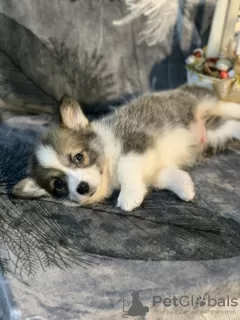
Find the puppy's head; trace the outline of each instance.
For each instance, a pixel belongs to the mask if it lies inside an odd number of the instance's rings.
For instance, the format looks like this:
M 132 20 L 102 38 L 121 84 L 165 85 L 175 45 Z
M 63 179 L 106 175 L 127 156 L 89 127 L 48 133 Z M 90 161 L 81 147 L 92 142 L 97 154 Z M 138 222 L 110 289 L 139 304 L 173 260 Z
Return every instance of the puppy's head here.
M 37 198 L 49 195 L 76 201 L 82 204 L 96 201 L 105 196 L 106 191 L 106 179 L 105 160 L 102 141 L 94 131 L 77 102 L 65 95 L 60 101 L 60 122 L 59 126 L 55 128 L 42 137 L 40 141 L 37 145 L 31 160 L 29 176 L 18 183 L 13 189 L 13 195 L 20 198 Z

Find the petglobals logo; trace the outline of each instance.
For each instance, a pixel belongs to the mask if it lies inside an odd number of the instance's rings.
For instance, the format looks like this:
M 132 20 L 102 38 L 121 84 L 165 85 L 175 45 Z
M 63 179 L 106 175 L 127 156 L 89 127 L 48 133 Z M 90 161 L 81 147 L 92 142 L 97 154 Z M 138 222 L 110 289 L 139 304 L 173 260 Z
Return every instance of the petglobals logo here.
M 119 300 L 122 301 L 122 309 L 123 313 L 122 317 L 124 318 L 141 316 L 144 317 L 149 311 L 149 307 L 143 304 L 140 299 L 139 292 L 140 291 L 135 291 L 131 293 L 131 300 L 130 305 L 126 306 L 127 299 L 129 295 L 128 293 Z
M 173 307 L 171 306 L 178 307 L 197 307 L 195 306 L 202 307 L 216 307 L 214 306 L 223 307 L 237 307 L 238 305 L 238 299 L 236 298 L 231 298 L 229 295 L 225 297 L 215 298 L 217 297 L 211 297 L 210 295 L 206 295 L 202 296 L 195 295 L 187 296 L 189 295 L 185 295 L 177 297 L 175 296 L 171 297 L 153 296 L 152 305 L 154 307 L 162 306 L 165 307 Z

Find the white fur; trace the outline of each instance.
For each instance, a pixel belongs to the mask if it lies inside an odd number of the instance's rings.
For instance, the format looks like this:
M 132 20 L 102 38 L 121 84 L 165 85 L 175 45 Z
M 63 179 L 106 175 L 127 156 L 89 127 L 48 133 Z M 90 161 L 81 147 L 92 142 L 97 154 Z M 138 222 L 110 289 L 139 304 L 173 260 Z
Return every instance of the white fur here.
M 72 201 L 82 202 L 86 199 L 89 197 L 86 195 L 81 195 L 76 192 L 77 188 L 80 182 L 83 181 L 88 182 L 91 187 L 93 190 L 97 189 L 101 179 L 99 171 L 95 165 L 90 167 L 82 169 L 76 169 L 68 170 L 67 174 L 68 180 L 69 196 Z
M 160 172 L 157 178 L 155 185 L 156 188 L 163 189 L 167 189 L 173 192 L 180 198 L 185 201 L 192 201 L 195 195 L 194 184 L 189 174 L 186 172 L 177 168 L 178 167 L 169 167 L 167 168 L 163 168 Z
M 240 104 L 232 102 L 219 102 L 218 105 L 219 111 L 221 116 L 229 118 L 230 117 L 238 119 L 240 119 Z
M 216 129 L 207 131 L 207 144 L 215 147 L 219 146 L 223 146 L 227 141 L 233 138 L 240 140 L 240 121 L 234 120 L 227 120 L 223 125 Z
M 92 123 L 92 127 L 102 140 L 104 147 L 104 153 L 107 159 L 107 161 L 109 169 L 109 173 L 112 181 L 113 187 L 114 188 L 120 187 L 119 186 L 117 179 L 117 171 L 116 167 L 121 153 L 121 145 L 118 139 L 115 137 L 110 128 L 97 121 Z
M 20 182 L 22 186 L 22 193 L 26 194 L 31 194 L 32 197 L 36 197 L 36 198 L 48 195 L 48 194 L 45 189 L 40 188 L 32 178 L 28 177 L 29 178 L 26 178 Z
M 172 166 L 186 165 L 190 164 L 194 160 L 190 157 L 191 147 L 197 144 L 196 138 L 192 135 L 190 131 L 184 128 L 177 128 L 166 132 L 163 136 L 158 139 L 157 144 L 157 156 L 159 167 L 160 168 Z
M 196 110 L 196 118 L 198 119 L 205 116 L 206 115 L 219 116 L 225 118 L 231 118 L 240 119 L 240 104 L 233 102 L 218 101 L 215 98 L 211 99 L 208 98 L 203 100 L 197 105 Z
M 132 153 L 121 157 L 118 164 L 117 173 L 117 177 L 121 188 L 117 203 L 117 206 L 126 211 L 130 211 L 139 206 L 142 202 L 144 198 L 147 191 L 146 184 L 146 179 L 150 171 L 146 168 L 147 162 L 149 166 L 153 165 L 153 168 L 156 164 L 156 160 L 153 152 L 147 152 L 143 155 L 139 155 Z
M 120 157 L 117 168 L 117 178 L 121 188 L 117 204 L 120 208 L 126 211 L 130 211 L 139 206 L 142 202 L 147 192 L 147 188 L 155 183 L 155 182 L 160 170 L 164 168 L 191 163 L 190 149 L 195 143 L 194 138 L 189 131 L 183 128 L 178 128 L 165 134 L 157 140 L 155 149 L 150 149 L 143 154 L 130 153 Z M 177 169 L 168 173 L 168 189 L 170 189 L 183 199 L 187 201 L 191 200 L 194 196 L 194 189 L 189 175 L 183 171 Z M 173 178 L 174 174 L 178 175 L 175 182 Z M 167 176 L 165 172 L 165 180 Z M 181 184 L 185 185 L 181 188 Z
M 36 151 L 36 156 L 41 165 L 46 168 L 54 168 L 59 170 L 63 170 L 64 168 L 64 167 L 59 160 L 59 157 L 55 150 L 50 146 L 48 145 L 39 145 L 39 146 Z

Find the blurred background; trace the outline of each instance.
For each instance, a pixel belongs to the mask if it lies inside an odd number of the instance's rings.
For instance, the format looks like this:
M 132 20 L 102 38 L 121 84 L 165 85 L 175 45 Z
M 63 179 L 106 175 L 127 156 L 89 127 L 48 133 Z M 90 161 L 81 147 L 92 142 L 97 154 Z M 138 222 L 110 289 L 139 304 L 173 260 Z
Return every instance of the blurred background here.
M 94 115 L 108 111 L 109 107 L 121 104 L 131 97 L 149 90 L 160 90 L 174 88 L 186 82 L 185 59 L 194 48 L 202 47 L 206 44 L 214 9 L 215 0 L 61 0 L 20 0 L 0 0 L 0 105 L 2 112 L 2 119 L 14 126 L 41 130 L 51 121 L 56 109 L 57 102 L 64 92 L 70 94 L 80 102 L 87 114 Z

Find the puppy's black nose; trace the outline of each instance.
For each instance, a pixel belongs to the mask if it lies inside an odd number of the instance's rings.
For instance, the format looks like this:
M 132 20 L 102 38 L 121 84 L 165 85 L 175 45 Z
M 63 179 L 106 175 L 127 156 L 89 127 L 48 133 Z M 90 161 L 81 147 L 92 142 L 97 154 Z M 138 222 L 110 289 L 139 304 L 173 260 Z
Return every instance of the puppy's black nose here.
M 77 188 L 77 192 L 81 195 L 83 195 L 89 193 L 90 187 L 89 189 L 89 184 L 87 182 L 81 181 L 83 182 L 80 182 Z

